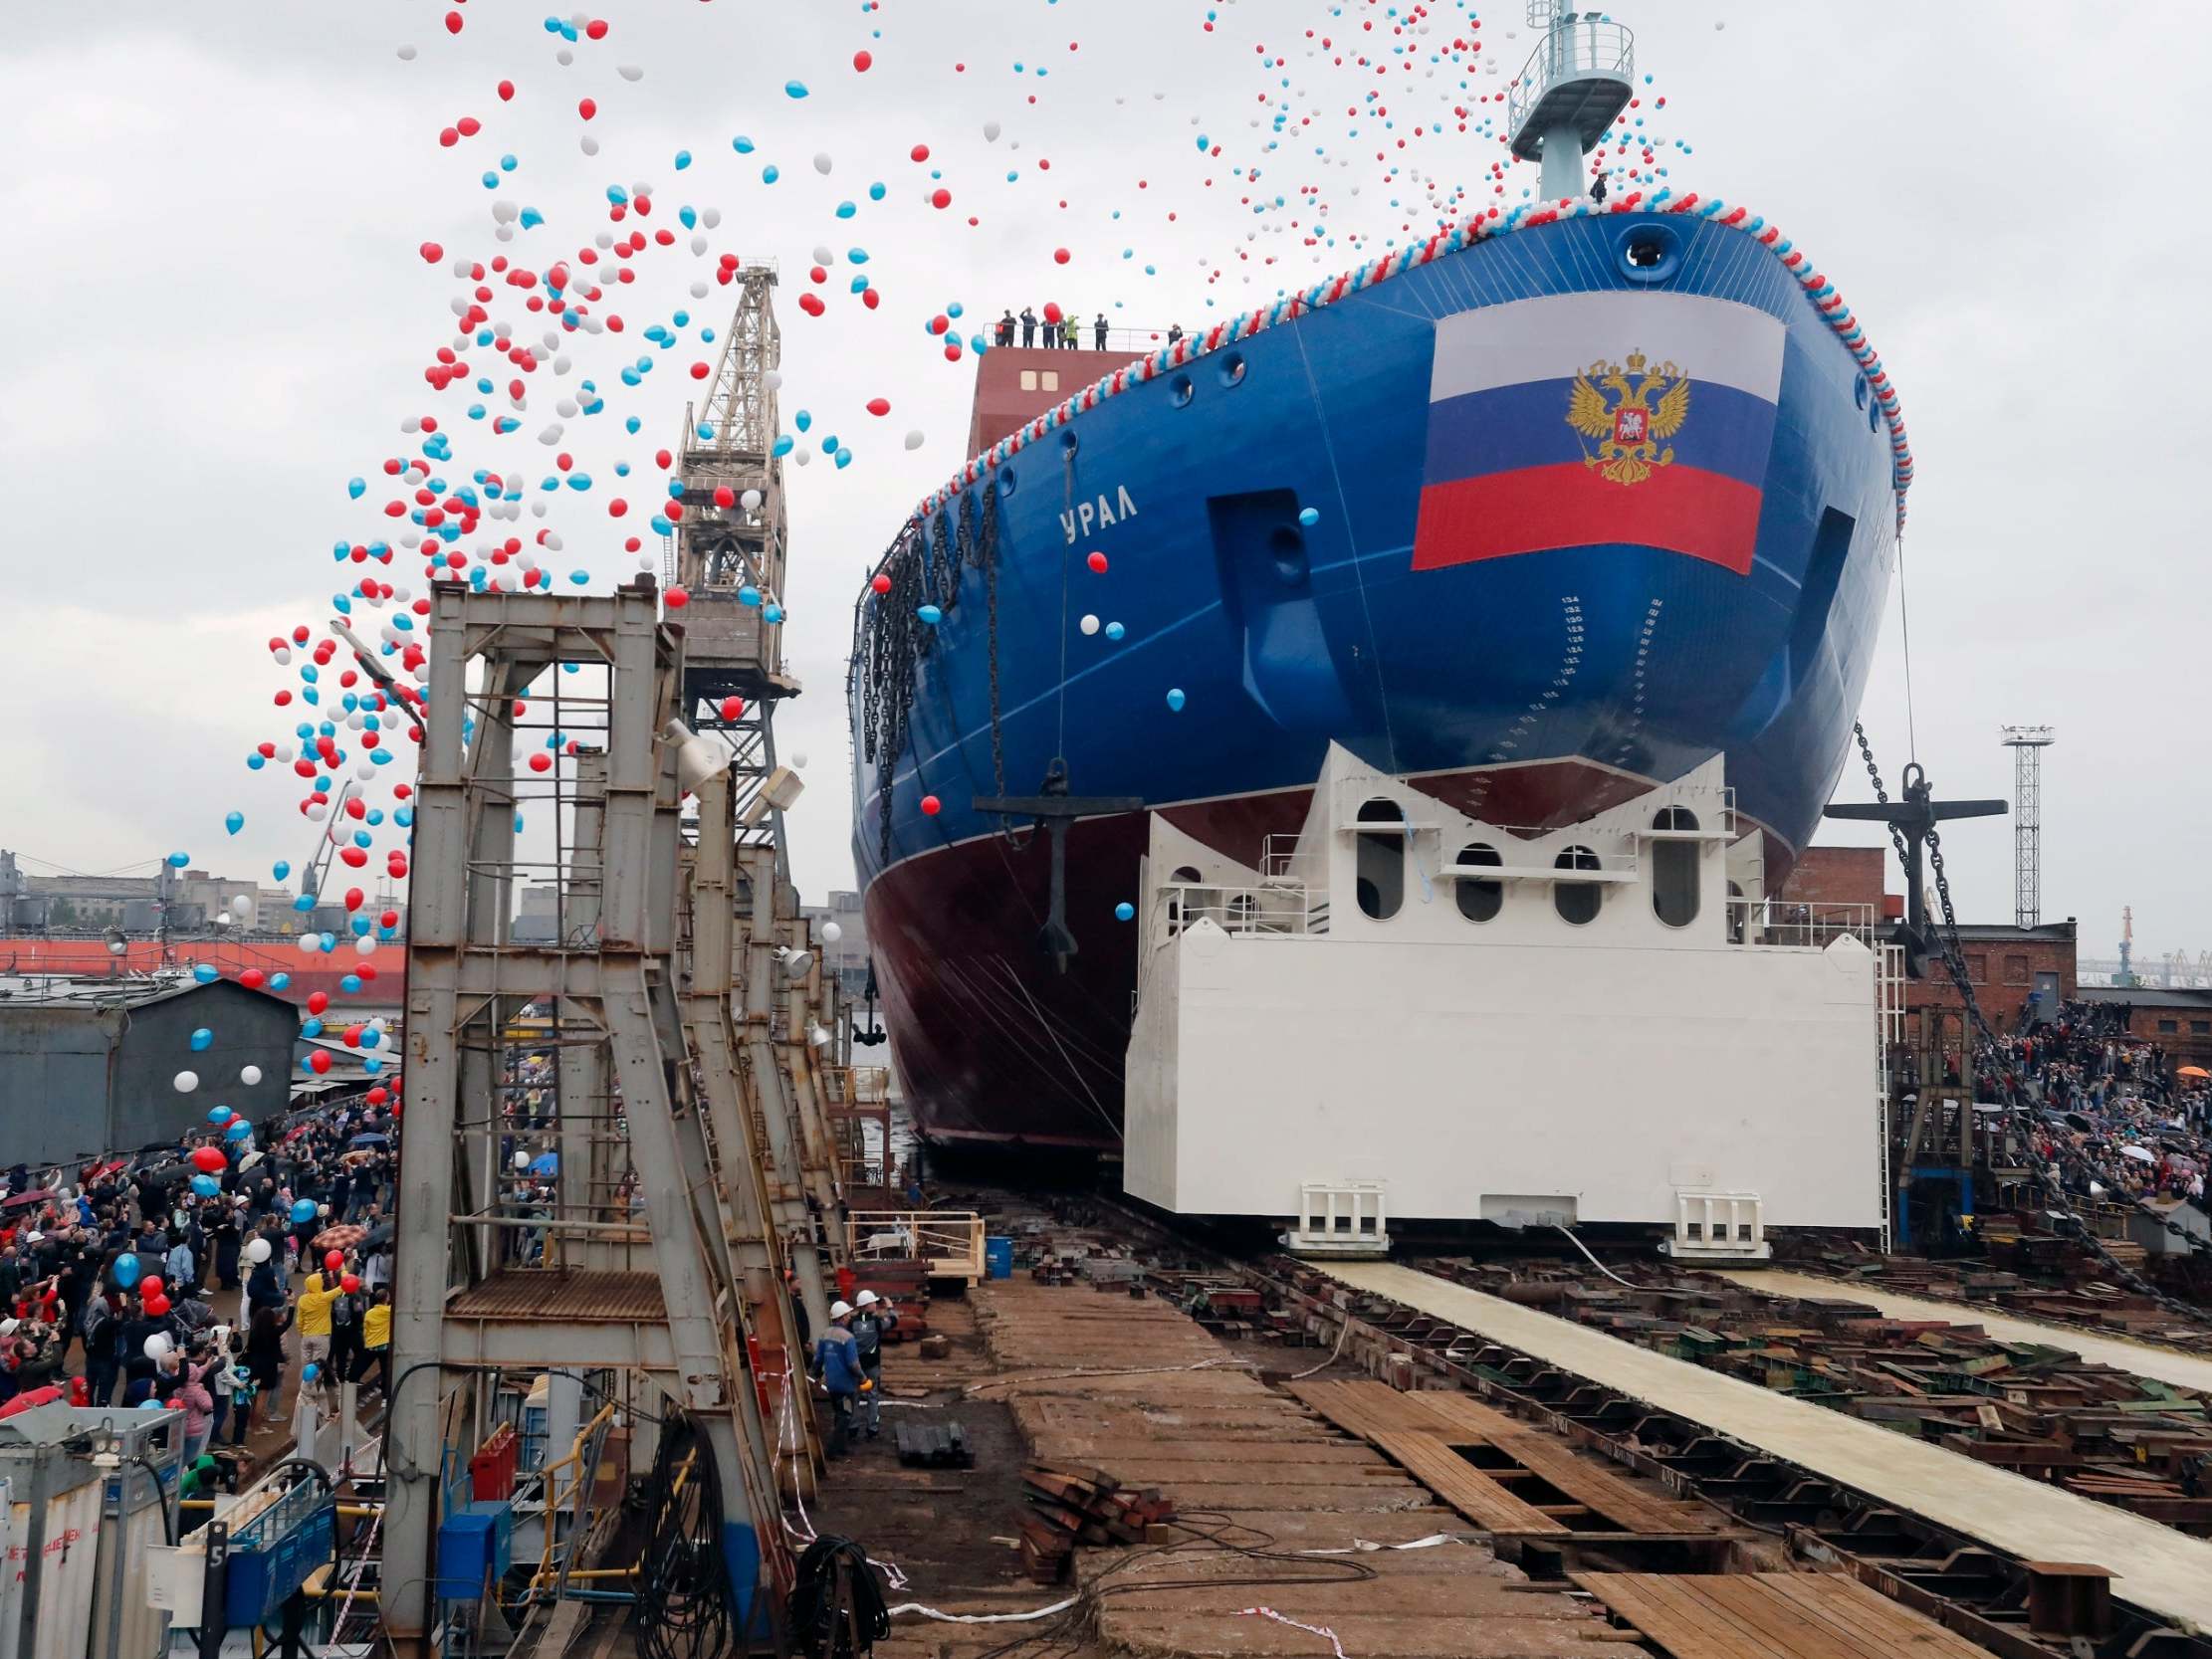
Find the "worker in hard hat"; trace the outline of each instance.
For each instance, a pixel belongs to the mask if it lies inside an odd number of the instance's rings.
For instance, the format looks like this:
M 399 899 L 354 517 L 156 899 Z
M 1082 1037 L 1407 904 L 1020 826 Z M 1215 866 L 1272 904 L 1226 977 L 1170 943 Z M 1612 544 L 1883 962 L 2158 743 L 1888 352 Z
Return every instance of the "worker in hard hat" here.
M 879 1434 L 882 1390 L 882 1345 L 885 1334 L 897 1327 L 899 1317 L 888 1302 L 880 1298 L 871 1290 L 859 1290 L 855 1302 L 855 1313 L 851 1328 L 858 1356 L 867 1384 L 860 1397 L 867 1439 L 874 1440 Z
M 840 1299 L 830 1306 L 830 1326 L 815 1342 L 809 1371 L 828 1393 L 834 1413 L 827 1451 L 830 1457 L 842 1457 L 848 1449 L 852 1431 L 854 1404 L 868 1382 L 860 1362 L 851 1324 L 855 1309 Z

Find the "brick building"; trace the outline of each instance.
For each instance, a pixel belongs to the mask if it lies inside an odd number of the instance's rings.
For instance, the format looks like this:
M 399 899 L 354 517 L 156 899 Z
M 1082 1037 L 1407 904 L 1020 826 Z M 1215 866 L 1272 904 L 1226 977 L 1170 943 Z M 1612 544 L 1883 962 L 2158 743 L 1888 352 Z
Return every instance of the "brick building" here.
M 2212 1070 L 2212 989 L 2095 986 L 2082 989 L 2081 999 L 2096 1004 L 2129 1009 L 2127 1028 L 2129 1035 L 2162 1048 L 2169 1066 L 2192 1065 Z
M 2072 918 L 2025 929 L 2009 925 L 1960 924 L 1961 951 L 1977 1003 L 1994 1028 L 2003 1031 L 2015 1027 L 2030 996 L 2042 991 L 2047 1009 L 2078 994 L 2076 923 Z M 1903 897 L 1886 892 L 1886 847 L 1814 847 L 1807 849 L 1778 896 L 1784 904 L 1874 906 L 1882 917 L 1902 918 Z M 1962 1005 L 1956 987 L 1933 961 L 1928 975 L 1906 988 L 1907 1041 L 1916 1037 L 1918 1011 L 1932 1007 L 1955 1013 Z

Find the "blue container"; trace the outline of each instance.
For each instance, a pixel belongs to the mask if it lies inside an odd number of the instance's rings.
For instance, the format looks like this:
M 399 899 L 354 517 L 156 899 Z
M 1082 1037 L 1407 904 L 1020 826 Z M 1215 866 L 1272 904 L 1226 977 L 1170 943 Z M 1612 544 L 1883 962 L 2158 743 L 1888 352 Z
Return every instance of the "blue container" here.
M 992 1279 L 1011 1279 L 1013 1266 L 1013 1242 L 1010 1237 L 987 1236 L 986 1243 L 987 1276 Z

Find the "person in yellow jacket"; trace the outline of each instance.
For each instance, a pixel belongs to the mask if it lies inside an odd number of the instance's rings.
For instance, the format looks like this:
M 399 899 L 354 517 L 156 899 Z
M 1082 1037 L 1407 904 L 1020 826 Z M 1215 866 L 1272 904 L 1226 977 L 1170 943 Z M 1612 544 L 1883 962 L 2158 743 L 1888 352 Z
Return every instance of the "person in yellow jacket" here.
M 328 1366 L 332 1341 L 332 1325 L 331 1308 L 339 1293 L 334 1285 L 327 1285 L 325 1274 L 319 1271 L 309 1275 L 295 1305 L 301 1344 L 302 1375 L 306 1378 L 306 1366 L 313 1363 L 317 1368 L 316 1380 L 329 1387 L 333 1380 L 322 1375 Z
M 389 1288 L 380 1288 L 374 1294 L 373 1300 L 362 1316 L 361 1351 L 354 1367 L 353 1380 L 357 1383 L 372 1364 L 377 1368 L 379 1390 L 388 1402 L 390 1390 L 390 1330 L 392 1313 Z

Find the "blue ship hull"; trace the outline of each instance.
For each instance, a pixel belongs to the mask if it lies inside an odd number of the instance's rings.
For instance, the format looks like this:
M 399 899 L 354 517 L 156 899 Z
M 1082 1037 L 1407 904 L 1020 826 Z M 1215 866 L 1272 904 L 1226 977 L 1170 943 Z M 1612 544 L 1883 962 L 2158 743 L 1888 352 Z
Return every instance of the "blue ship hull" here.
M 1069 922 L 1081 948 L 1063 973 L 1038 948 L 1050 874 L 1042 836 L 1015 847 L 974 797 L 1032 793 L 1058 755 L 1078 796 L 1135 795 L 1245 864 L 1257 863 L 1261 834 L 1295 829 L 1330 740 L 1494 823 L 1564 823 L 1723 752 L 1740 813 L 1766 831 L 1771 887 L 1805 843 L 1843 767 L 1894 560 L 1897 466 L 1879 388 L 1785 264 L 1743 232 L 1682 215 L 1567 218 L 1462 248 L 1106 398 L 995 464 L 911 532 L 891 595 L 862 594 L 853 675 L 856 856 L 895 1060 L 922 1129 L 931 1136 L 1113 1144 L 1135 967 L 1135 930 L 1114 921 L 1114 904 L 1136 900 L 1144 814 L 1084 820 L 1068 838 Z M 1782 343 L 1746 570 L 1631 538 L 1416 566 L 1425 487 L 1438 484 L 1430 399 L 1445 319 L 1544 296 L 1677 294 L 1729 303 Z M 1663 274 L 1631 263 L 1632 240 L 1663 235 Z M 942 603 L 934 629 L 906 622 L 918 594 Z M 957 563 L 964 518 L 989 560 Z M 1527 434 L 1518 428 L 1466 440 L 1506 451 Z M 1080 632 L 1083 615 L 1121 623 L 1125 638 Z

